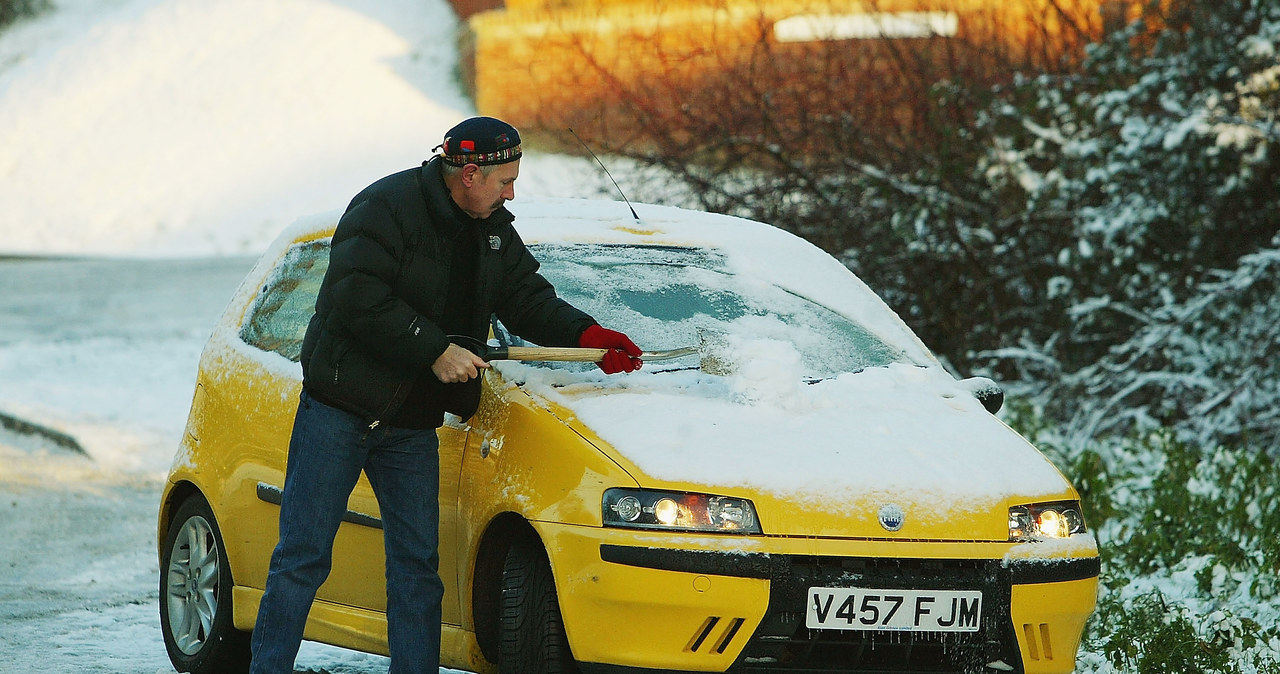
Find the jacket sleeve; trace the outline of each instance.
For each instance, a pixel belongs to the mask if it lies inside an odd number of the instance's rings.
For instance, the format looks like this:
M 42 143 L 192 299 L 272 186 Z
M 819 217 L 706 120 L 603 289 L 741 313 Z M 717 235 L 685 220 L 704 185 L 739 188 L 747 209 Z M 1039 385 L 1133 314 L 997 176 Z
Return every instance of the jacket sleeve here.
M 503 258 L 504 272 L 495 312 L 504 325 L 522 338 L 544 346 L 577 346 L 579 337 L 586 328 L 596 322 L 593 318 L 557 296 L 555 288 L 538 272 L 540 265 L 512 228 L 509 244 Z
M 331 321 L 335 321 L 371 355 L 388 365 L 418 369 L 433 362 L 448 347 L 448 340 L 438 326 L 423 316 L 393 292 L 400 270 L 402 258 L 406 253 L 404 231 L 388 205 L 380 199 L 371 198 L 352 205 L 342 217 L 335 232 L 330 257 L 330 272 L 333 276 Z

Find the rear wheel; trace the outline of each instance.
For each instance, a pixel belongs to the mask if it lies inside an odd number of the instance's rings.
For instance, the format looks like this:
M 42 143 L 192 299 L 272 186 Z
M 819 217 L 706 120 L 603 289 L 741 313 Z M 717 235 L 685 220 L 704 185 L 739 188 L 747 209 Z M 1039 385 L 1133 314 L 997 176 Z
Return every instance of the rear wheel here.
M 505 674 L 575 674 L 578 670 L 566 638 L 550 565 L 544 549 L 537 542 L 524 541 L 516 544 L 507 554 L 502 576 L 500 673 Z
M 189 497 L 178 507 L 165 539 L 160 580 L 160 621 L 166 648 L 176 671 L 202 674 L 247 672 L 250 659 L 250 634 L 235 629 L 232 619 L 231 591 L 233 583 L 221 535 L 211 509 L 203 497 L 197 494 Z

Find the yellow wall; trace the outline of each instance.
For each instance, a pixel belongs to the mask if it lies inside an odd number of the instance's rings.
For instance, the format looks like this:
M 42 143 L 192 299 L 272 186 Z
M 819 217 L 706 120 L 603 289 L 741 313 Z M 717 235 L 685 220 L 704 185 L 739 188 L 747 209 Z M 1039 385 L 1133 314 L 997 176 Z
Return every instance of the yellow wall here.
M 1058 42 L 1076 35 L 1063 22 L 1078 24 L 1088 36 L 1101 32 L 1101 4 L 1112 0 L 867 0 L 508 0 L 506 9 L 480 13 L 470 18 L 463 48 L 463 67 L 480 113 L 504 118 L 519 126 L 559 127 L 581 121 L 588 109 L 608 105 L 609 97 L 666 81 L 683 83 L 742 64 L 744 54 L 775 42 L 773 27 L 776 21 L 797 15 L 842 15 L 861 12 L 953 12 L 959 28 L 955 36 L 931 40 L 961 40 L 977 45 L 980 51 L 998 50 L 1013 60 L 1044 66 L 1064 50 L 1079 51 L 1078 37 L 1068 48 Z M 852 40 L 842 43 L 852 50 L 875 40 Z M 777 59 L 797 54 L 788 46 L 777 50 Z M 1068 17 L 1060 17 L 1054 7 L 1063 7 Z M 827 46 L 844 49 L 839 43 L 827 42 Z

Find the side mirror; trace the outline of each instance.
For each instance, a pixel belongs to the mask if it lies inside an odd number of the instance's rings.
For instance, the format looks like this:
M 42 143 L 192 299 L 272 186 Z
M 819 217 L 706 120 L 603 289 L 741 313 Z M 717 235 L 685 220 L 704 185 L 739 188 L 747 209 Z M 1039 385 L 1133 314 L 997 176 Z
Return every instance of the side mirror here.
M 996 414 L 1003 406 L 1004 398 L 1004 391 L 994 380 L 984 377 L 972 377 L 960 381 L 961 386 L 973 394 L 976 399 L 992 414 Z

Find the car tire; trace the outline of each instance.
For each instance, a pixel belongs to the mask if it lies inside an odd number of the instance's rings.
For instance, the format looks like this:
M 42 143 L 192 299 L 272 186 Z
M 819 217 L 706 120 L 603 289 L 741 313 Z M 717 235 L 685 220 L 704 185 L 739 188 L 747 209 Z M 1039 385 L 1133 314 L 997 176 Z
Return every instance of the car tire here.
M 160 621 L 165 645 L 176 671 L 203 674 L 248 672 L 250 660 L 250 633 L 235 629 L 232 614 L 232 578 L 221 534 L 211 509 L 204 497 L 196 494 L 185 499 L 178 508 L 166 535 L 163 551 L 159 590 Z
M 514 545 L 507 554 L 502 575 L 502 593 L 500 619 L 501 653 L 500 674 L 574 674 L 578 672 L 565 633 L 551 569 L 546 553 L 540 545 L 526 541 Z

